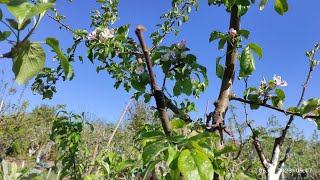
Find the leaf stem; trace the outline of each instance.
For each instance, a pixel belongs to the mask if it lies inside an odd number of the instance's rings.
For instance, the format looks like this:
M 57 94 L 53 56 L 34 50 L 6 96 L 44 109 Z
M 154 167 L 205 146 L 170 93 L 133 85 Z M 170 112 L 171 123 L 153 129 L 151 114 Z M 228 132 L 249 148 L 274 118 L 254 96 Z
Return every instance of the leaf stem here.
M 7 26 L 16 37 L 17 39 L 18 37 L 18 36 L 14 30 L 5 22 L 2 20 L 0 21 Z

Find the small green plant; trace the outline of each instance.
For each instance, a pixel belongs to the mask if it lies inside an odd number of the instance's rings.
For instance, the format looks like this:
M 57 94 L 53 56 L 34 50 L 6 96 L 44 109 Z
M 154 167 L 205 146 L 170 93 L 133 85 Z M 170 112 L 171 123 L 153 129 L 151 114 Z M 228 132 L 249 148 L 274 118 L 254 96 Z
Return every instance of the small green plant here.
M 61 162 L 62 168 L 59 179 L 63 179 L 65 177 L 69 177 L 72 179 L 81 179 L 85 171 L 85 167 L 87 167 L 87 163 L 85 160 L 89 155 L 89 149 L 83 145 L 82 138 L 82 132 L 85 124 L 83 120 L 84 118 L 84 113 L 80 114 L 81 115 L 70 113 L 65 112 L 67 111 L 61 111 L 62 115 L 57 117 L 53 124 L 51 138 L 51 140 L 55 141 L 58 149 L 58 154 L 55 163 Z

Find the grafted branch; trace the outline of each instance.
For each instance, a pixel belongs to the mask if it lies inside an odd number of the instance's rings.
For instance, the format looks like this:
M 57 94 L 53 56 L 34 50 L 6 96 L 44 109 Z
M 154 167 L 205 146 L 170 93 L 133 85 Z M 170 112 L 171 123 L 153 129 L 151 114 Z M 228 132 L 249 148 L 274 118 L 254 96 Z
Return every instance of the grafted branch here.
M 161 120 L 162 126 L 166 134 L 166 135 L 170 135 L 171 131 L 171 129 L 169 119 L 166 110 L 165 98 L 162 90 L 158 87 L 156 83 L 155 76 L 152 66 L 150 55 L 144 40 L 142 33 L 145 29 L 143 26 L 138 26 L 135 32 L 138 38 L 145 57 L 149 75 L 150 77 L 151 82 L 150 84 L 152 93 L 154 97 L 156 102 L 160 120 Z

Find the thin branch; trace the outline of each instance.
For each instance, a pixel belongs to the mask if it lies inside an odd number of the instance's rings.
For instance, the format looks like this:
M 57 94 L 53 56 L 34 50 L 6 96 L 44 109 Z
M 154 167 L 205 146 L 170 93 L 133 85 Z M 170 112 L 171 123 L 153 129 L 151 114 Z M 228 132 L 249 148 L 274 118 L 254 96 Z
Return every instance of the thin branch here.
M 18 36 L 14 30 L 5 22 L 2 20 L 0 21 L 7 26 L 11 31 L 12 33 L 13 31 L 13 33 L 17 39 L 18 37 Z
M 41 19 L 41 15 L 39 15 L 38 18 L 35 23 L 33 27 L 32 28 L 21 42 L 22 45 L 26 40 L 30 39 L 29 38 L 35 30 L 39 23 Z
M 287 133 L 296 115 L 292 114 L 289 119 L 287 123 L 285 128 L 282 131 L 282 133 L 280 137 L 276 138 L 274 144 L 272 158 L 272 162 L 270 163 L 276 164 L 279 159 L 279 157 L 274 157 L 277 156 L 277 150 L 281 148 L 282 146 Z M 301 105 L 305 95 L 306 89 L 311 78 L 311 73 L 312 73 L 314 68 L 312 64 L 310 62 L 310 67 L 305 81 L 303 86 L 300 98 L 297 104 L 297 106 L 299 106 Z M 312 55 L 310 59 L 314 59 L 317 52 L 318 52 L 319 48 L 320 47 L 316 46 Z M 285 161 L 281 162 L 284 163 Z M 305 118 L 310 118 L 308 117 L 307 117 Z
M 177 106 L 172 103 L 171 99 L 170 99 L 166 96 L 164 94 L 164 96 L 166 103 L 166 107 L 170 109 L 170 110 L 176 114 L 181 116 L 182 117 L 187 117 L 183 119 L 186 121 L 187 122 L 192 122 L 192 121 L 189 115 L 186 115 L 182 114 L 180 110 Z M 139 63 L 138 59 L 143 55 L 139 50 L 136 42 L 132 39 L 130 39 L 129 42 L 133 47 L 135 52 L 134 53 L 136 56 L 138 63 Z M 162 91 L 165 85 L 165 82 L 166 76 L 163 81 L 162 89 Z
M 268 104 L 264 103 L 255 102 L 247 100 L 241 98 L 237 98 L 234 94 L 230 97 L 230 100 L 235 100 L 240 102 L 245 103 L 252 105 L 256 105 L 268 108 L 275 110 L 279 112 L 281 112 L 287 115 L 292 115 L 302 117 L 302 116 L 299 112 L 295 112 L 289 111 L 279 108 L 273 106 Z M 307 118 L 312 118 L 314 119 L 318 116 L 309 115 L 304 117 Z
M 263 151 L 262 145 L 261 145 L 257 135 L 256 134 L 253 127 L 252 126 L 251 122 L 248 121 L 247 103 L 245 102 L 243 102 L 243 105 L 245 113 L 245 121 L 247 125 L 250 129 L 252 133 L 252 139 L 254 140 L 253 143 L 254 145 L 260 160 L 260 161 L 267 172 L 267 169 L 269 166 L 270 165 L 268 161 L 267 161 Z M 248 82 L 247 84 L 248 78 L 246 78 L 244 79 L 245 85 L 245 89 L 249 88 L 248 87 Z M 246 102 L 246 99 L 245 100 Z
M 280 161 L 279 166 L 280 171 L 282 168 L 283 170 L 284 164 L 288 158 L 291 150 L 291 147 L 293 143 L 293 141 L 291 141 L 286 151 L 284 158 Z
M 59 20 L 54 17 L 47 12 L 45 14 L 50 18 L 52 19 L 64 27 L 68 30 L 72 32 L 73 30 L 67 25 L 63 23 Z M 35 4 L 36 4 L 38 3 L 34 0 L 30 0 Z
M 119 120 L 118 121 L 116 126 L 108 141 L 107 146 L 109 148 L 111 144 L 113 138 L 123 119 L 125 115 L 128 110 L 130 104 L 132 100 L 132 97 L 128 102 L 124 110 L 123 111 L 123 112 Z
M 164 96 L 166 103 L 166 107 L 168 108 L 174 113 L 181 116 L 182 119 L 186 122 L 191 122 L 193 121 L 188 114 L 183 114 L 179 108 L 173 104 L 171 100 L 166 96 L 164 94 Z
M 68 30 L 72 32 L 73 30 L 67 25 L 63 23 L 59 20 L 54 17 L 47 12 L 45 14 L 50 18 L 52 19 L 64 27 Z
M 0 58 L 12 58 L 12 51 L 2 54 L 0 54 Z
M 175 23 L 180 17 L 184 12 L 182 13 L 170 22 L 169 26 L 168 26 L 169 28 L 167 29 L 170 29 L 168 31 L 164 32 L 165 33 L 161 36 L 161 40 L 163 40 L 168 33 L 169 35 L 169 31 L 173 26 Z M 150 51 L 151 52 L 156 49 L 159 44 L 157 44 L 153 46 Z M 186 7 L 187 3 L 184 3 L 180 9 L 181 11 Z
M 208 108 L 209 104 L 209 100 L 207 100 L 206 108 L 205 108 L 204 121 L 207 117 Z

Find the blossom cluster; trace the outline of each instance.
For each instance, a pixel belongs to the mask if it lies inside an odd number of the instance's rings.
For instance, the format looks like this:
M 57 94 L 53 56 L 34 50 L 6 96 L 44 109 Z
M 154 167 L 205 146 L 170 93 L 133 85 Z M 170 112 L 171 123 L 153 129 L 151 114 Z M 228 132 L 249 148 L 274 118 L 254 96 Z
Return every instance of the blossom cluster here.
M 176 46 L 177 50 L 166 49 L 166 53 L 161 56 L 161 61 L 166 61 L 170 60 L 173 61 L 178 58 L 186 58 L 186 53 L 185 55 L 182 51 L 186 48 L 186 42 L 187 41 L 183 40 L 182 41 L 176 44 Z M 137 64 L 138 62 L 138 66 L 135 70 L 135 73 L 139 75 L 143 74 L 145 71 L 145 69 L 142 64 L 142 60 L 143 59 L 139 58 Z
M 266 98 L 269 94 L 269 91 L 275 89 L 277 85 L 278 86 L 284 87 L 288 85 L 288 83 L 287 82 L 282 80 L 281 76 L 277 76 L 276 73 L 273 78 L 273 80 L 269 81 L 268 85 L 264 77 L 263 78 L 260 82 L 258 93 L 261 95 L 265 96 Z
M 90 40 L 88 41 L 99 40 L 100 43 L 105 43 L 107 39 L 110 39 L 115 37 L 115 34 L 114 29 L 103 28 L 105 29 L 96 28 L 96 29 L 88 34 L 87 39 Z
M 170 50 L 172 49 L 167 49 L 165 54 L 162 55 L 161 58 L 162 61 L 175 60 L 179 55 L 181 59 L 186 58 L 186 54 L 180 52 L 180 51 Z M 179 50 L 184 50 L 186 47 L 186 42 L 187 41 L 183 40 L 181 42 L 176 44 L 176 45 L 178 49 Z

